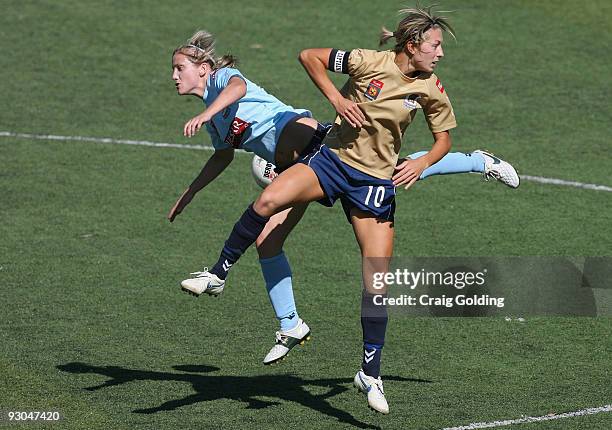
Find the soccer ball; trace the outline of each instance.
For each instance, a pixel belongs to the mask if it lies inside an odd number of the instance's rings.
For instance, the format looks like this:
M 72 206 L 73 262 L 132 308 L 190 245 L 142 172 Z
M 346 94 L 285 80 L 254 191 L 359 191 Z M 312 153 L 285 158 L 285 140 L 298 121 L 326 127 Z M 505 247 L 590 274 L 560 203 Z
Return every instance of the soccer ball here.
M 274 170 L 276 166 L 274 164 L 265 160 L 259 156 L 255 155 L 252 161 L 252 174 L 256 183 L 262 188 L 266 188 L 278 175 Z

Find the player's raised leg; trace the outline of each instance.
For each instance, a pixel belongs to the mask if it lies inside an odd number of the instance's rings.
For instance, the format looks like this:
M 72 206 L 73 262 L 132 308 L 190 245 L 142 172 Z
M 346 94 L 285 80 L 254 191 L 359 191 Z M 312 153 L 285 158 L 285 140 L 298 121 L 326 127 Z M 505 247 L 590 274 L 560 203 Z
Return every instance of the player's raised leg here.
M 446 154 L 441 160 L 424 170 L 419 179 L 422 180 L 431 176 L 438 175 L 466 173 L 482 173 L 486 180 L 494 179 L 512 188 L 516 188 L 520 185 L 520 180 L 515 168 L 511 164 L 492 154 L 481 150 L 477 150 L 471 153 L 454 152 Z M 410 159 L 416 159 L 426 154 L 426 150 L 408 155 Z

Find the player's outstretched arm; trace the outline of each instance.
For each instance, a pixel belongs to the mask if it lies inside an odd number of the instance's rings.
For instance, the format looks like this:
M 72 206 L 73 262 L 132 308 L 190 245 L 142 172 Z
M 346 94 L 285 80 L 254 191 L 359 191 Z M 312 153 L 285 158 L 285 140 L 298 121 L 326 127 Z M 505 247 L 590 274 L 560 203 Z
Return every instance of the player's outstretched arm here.
M 246 83 L 241 77 L 233 76 L 229 81 L 227 85 L 220 93 L 213 103 L 210 104 L 205 111 L 196 116 L 185 123 L 183 132 L 185 137 L 191 137 L 207 122 L 217 113 L 239 100 L 246 94 L 247 88 Z
M 338 114 L 348 122 L 353 127 L 360 128 L 365 120 L 364 114 L 356 103 L 343 97 L 331 80 L 327 74 L 327 69 L 332 48 L 313 48 L 300 51 L 299 60 L 305 69 L 311 79 L 317 87 L 330 102 Z
M 171 209 L 167 217 L 171 223 L 174 220 L 192 200 L 196 193 L 206 186 L 222 173 L 232 161 L 234 156 L 234 148 L 219 150 L 215 151 L 192 183 L 183 193 Z
M 400 161 L 395 168 L 395 173 L 392 178 L 395 186 L 405 185 L 406 189 L 415 183 L 419 178 L 425 169 L 434 164 L 441 159 L 447 154 L 451 147 L 451 139 L 449 130 L 444 132 L 433 133 L 434 143 L 431 150 L 424 155 L 416 159 L 407 158 Z

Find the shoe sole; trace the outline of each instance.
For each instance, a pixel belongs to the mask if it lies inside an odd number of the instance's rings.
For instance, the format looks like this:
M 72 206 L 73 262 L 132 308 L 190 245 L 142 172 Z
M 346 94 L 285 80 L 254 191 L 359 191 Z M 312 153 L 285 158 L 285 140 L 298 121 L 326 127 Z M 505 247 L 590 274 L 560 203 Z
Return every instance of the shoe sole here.
M 181 290 L 195 297 L 200 297 L 203 293 L 201 293 L 199 294 L 183 286 L 181 286 Z M 222 293 L 220 292 L 218 293 L 204 293 L 207 294 L 211 296 L 216 297 L 217 297 Z
M 264 365 L 272 365 L 280 362 L 285 360 L 291 350 L 289 350 L 286 354 L 274 360 L 267 363 L 264 363 Z M 310 330 L 298 343 L 301 347 L 302 346 L 306 343 L 305 342 L 310 340 L 311 338 Z
M 386 415 L 390 413 L 388 412 L 380 411 L 374 408 L 368 404 L 368 408 L 374 412 L 381 414 L 382 414 Z

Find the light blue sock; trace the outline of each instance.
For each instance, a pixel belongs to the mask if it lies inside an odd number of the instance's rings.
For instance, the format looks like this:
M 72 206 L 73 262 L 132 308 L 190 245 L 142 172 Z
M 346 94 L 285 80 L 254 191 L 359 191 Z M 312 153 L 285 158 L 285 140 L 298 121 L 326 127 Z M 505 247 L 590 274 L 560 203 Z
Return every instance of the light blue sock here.
M 443 158 L 433 165 L 424 170 L 419 179 L 424 179 L 430 176 L 438 175 L 477 172 L 484 173 L 485 160 L 479 153 L 468 153 L 454 152 L 446 154 Z M 410 159 L 415 159 L 427 154 L 426 150 L 409 155 Z
M 298 322 L 299 317 L 297 312 L 292 289 L 292 277 L 290 265 L 283 251 L 278 256 L 260 260 L 261 267 L 269 297 L 282 331 L 286 331 L 296 327 Z

